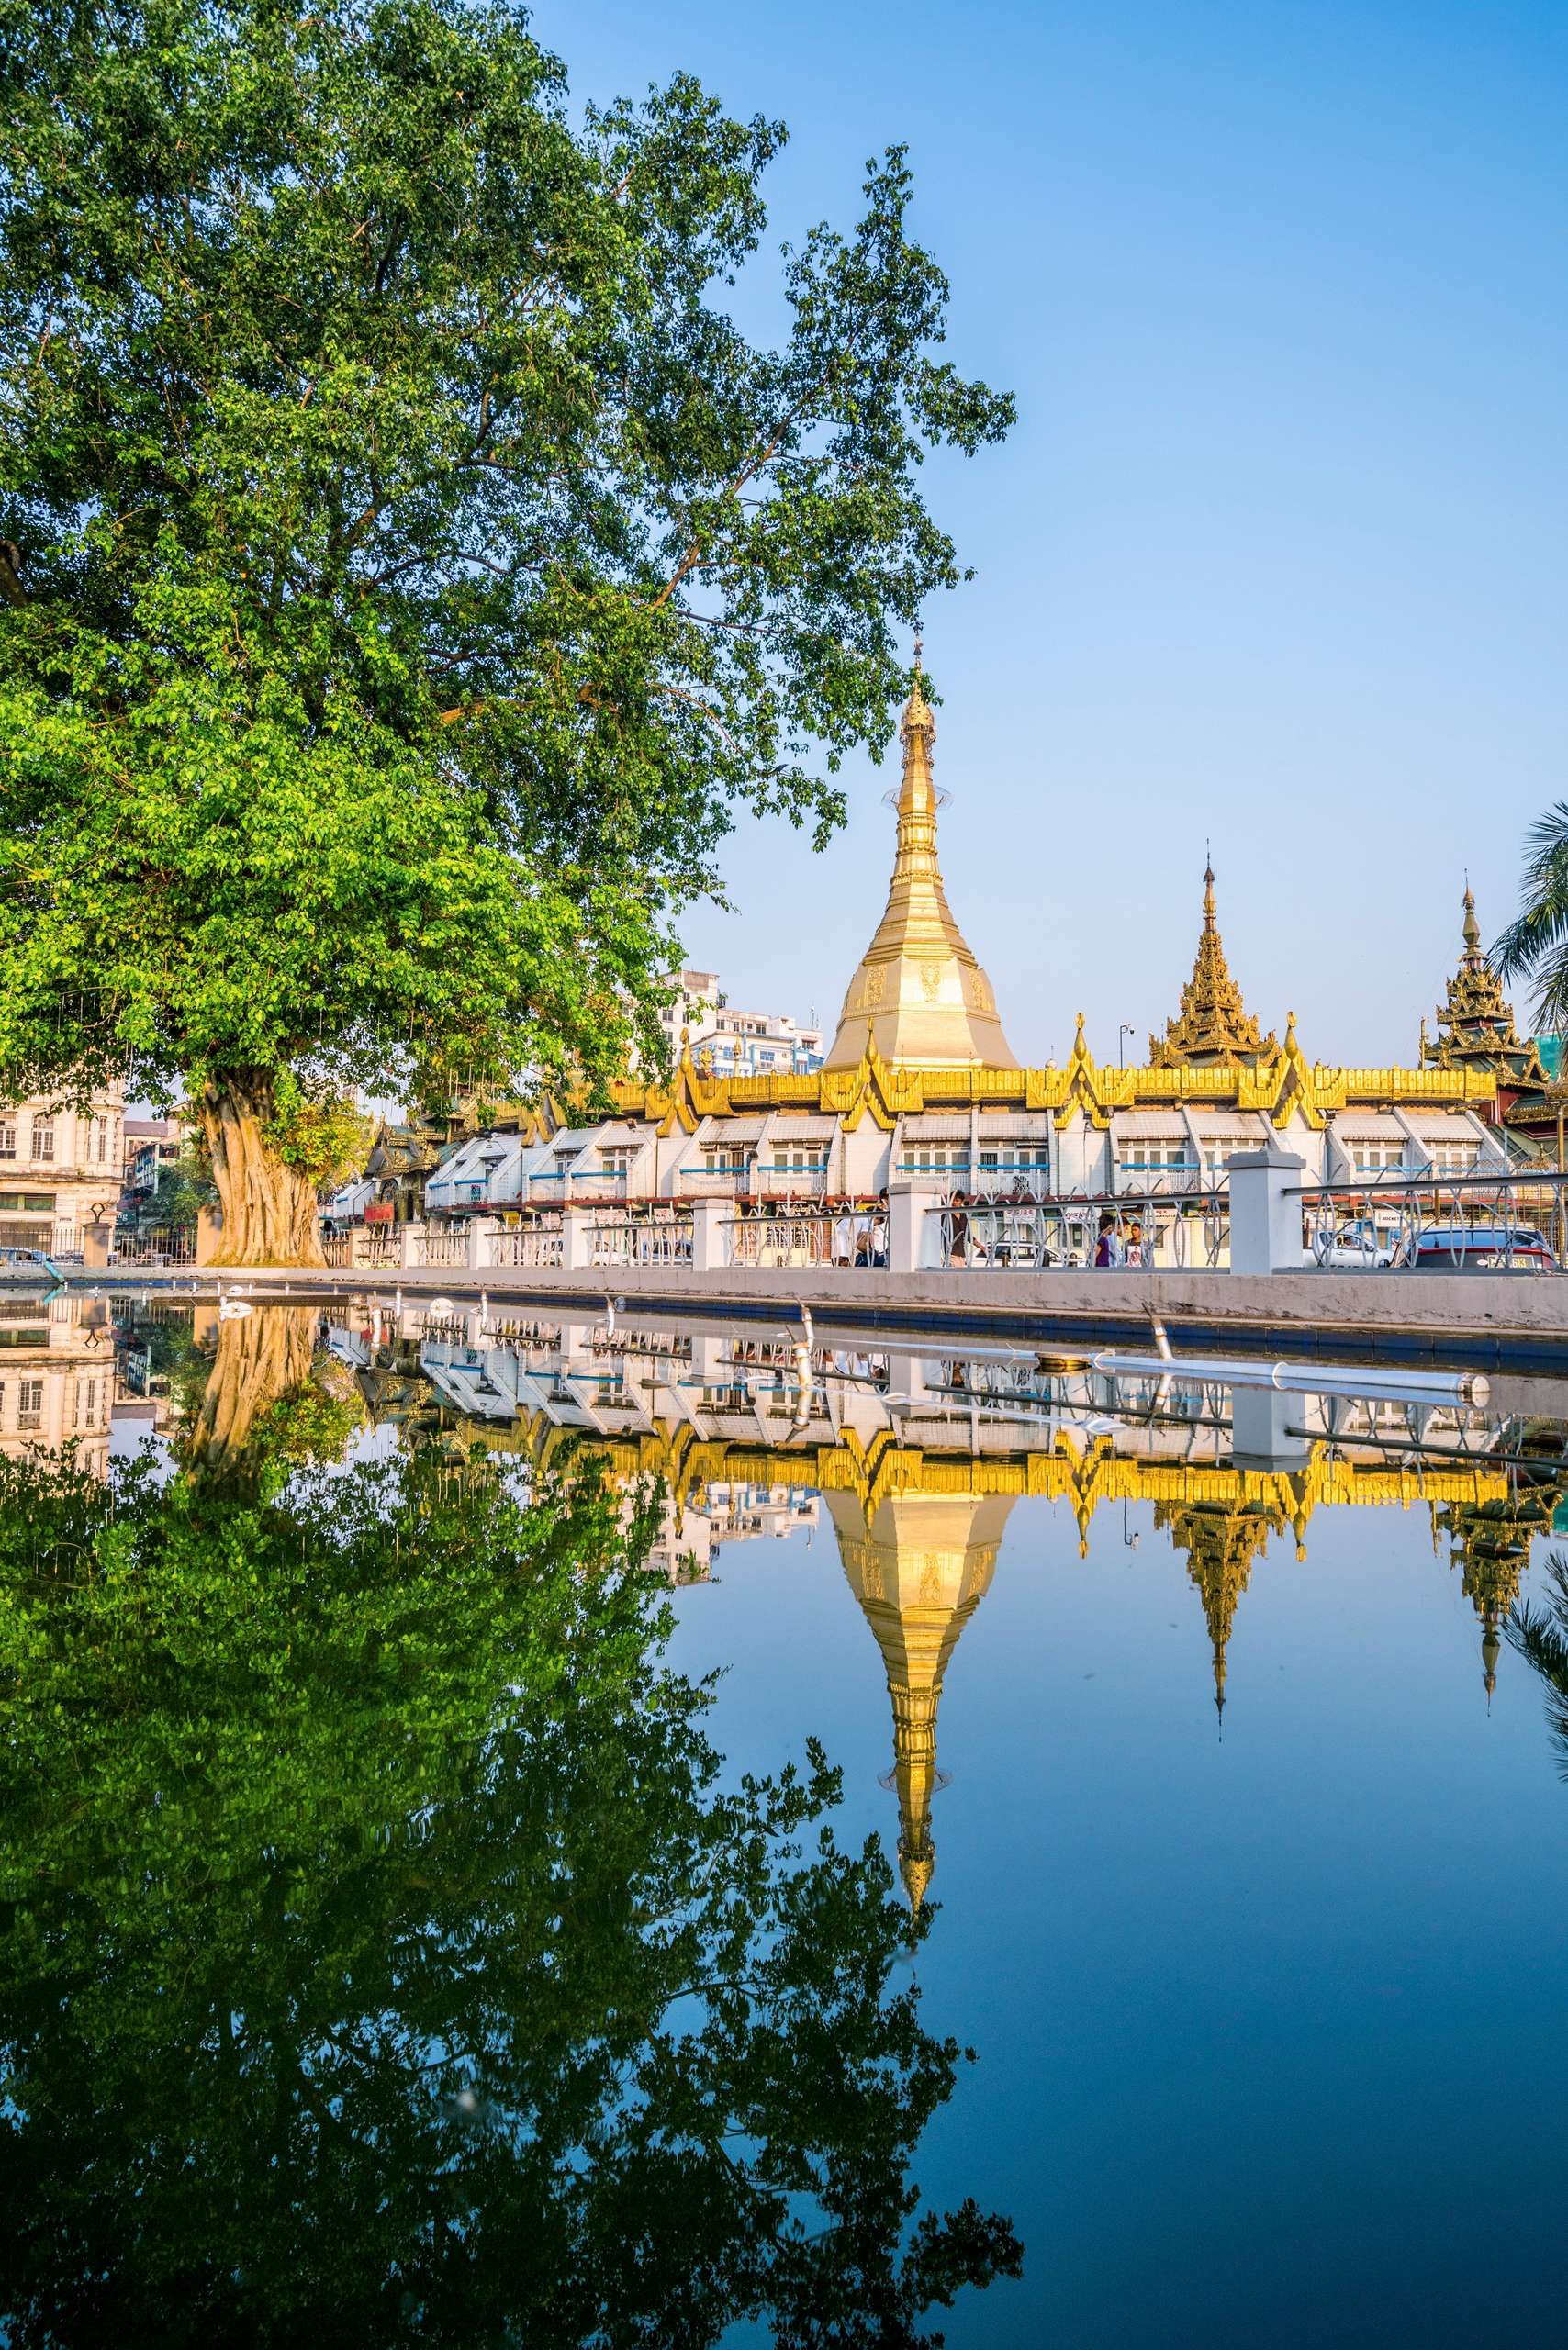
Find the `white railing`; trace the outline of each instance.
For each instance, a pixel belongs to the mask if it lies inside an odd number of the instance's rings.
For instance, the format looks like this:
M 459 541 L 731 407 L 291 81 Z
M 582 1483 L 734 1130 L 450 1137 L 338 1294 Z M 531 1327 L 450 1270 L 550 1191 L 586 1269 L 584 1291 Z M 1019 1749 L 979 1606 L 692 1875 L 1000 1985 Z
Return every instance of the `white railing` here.
M 808 1169 L 765 1165 L 753 1166 L 748 1194 L 751 1198 L 787 1201 L 793 1198 L 808 1201 L 824 1198 L 828 1186 L 828 1169 L 825 1164 Z
M 428 1268 L 465 1268 L 468 1262 L 469 1237 L 465 1228 L 451 1231 L 427 1230 L 421 1238 L 410 1235 L 414 1251 L 409 1261 L 422 1264 Z
M 497 1233 L 491 1242 L 490 1261 L 496 1267 L 560 1269 L 564 1260 L 564 1237 L 560 1225 L 526 1226 Z
M 688 1216 L 650 1219 L 600 1219 L 590 1227 L 590 1255 L 593 1265 L 667 1267 L 691 1264 L 693 1256 L 693 1219 Z
M 735 1217 L 725 1222 L 726 1260 L 733 1266 L 771 1267 L 827 1265 L 836 1261 L 851 1266 L 857 1261 L 857 1226 L 866 1225 L 864 1263 L 885 1261 L 885 1235 L 879 1259 L 873 1255 L 868 1219 L 823 1214 L 771 1213 L 766 1215 Z

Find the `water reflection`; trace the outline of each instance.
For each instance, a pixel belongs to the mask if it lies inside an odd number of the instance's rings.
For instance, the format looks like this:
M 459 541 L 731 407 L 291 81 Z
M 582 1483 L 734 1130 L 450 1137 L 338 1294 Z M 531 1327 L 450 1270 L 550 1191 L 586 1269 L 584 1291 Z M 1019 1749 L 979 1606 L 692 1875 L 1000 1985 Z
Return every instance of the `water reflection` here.
M 0 2290 L 8 2340 L 27 2342 L 280 2340 L 709 2344 L 739 2318 L 767 2320 L 780 2341 L 924 2342 L 924 2313 L 1019 2265 L 1011 2228 L 970 2203 L 918 2216 L 911 2166 L 926 2122 L 952 2093 L 961 2052 L 926 2024 L 902 1961 L 913 1927 L 879 1843 L 843 1851 L 831 1834 L 837 1777 L 813 1745 L 801 1768 L 728 1781 L 704 1727 L 709 1695 L 660 1661 L 666 1614 L 646 1566 L 668 1519 L 640 1485 L 483 1452 L 395 1332 L 366 1351 L 352 1395 L 388 1381 L 399 1443 L 390 1459 L 340 1461 L 358 1417 L 308 1316 L 256 1316 L 193 1333 L 190 1351 L 127 1323 L 174 1457 L 107 1474 L 100 1427 L 65 1465 L 9 1444 L 0 1472 L 5 1725 L 0 1758 L 5 2238 Z M 103 1342 L 72 1310 L 42 1326 L 52 1369 L 76 1382 Z
M 1549 1528 L 1568 1488 L 1568 1426 L 1530 1404 L 1568 1399 L 1543 1382 L 1518 1382 L 1493 1405 L 1236 1389 L 1183 1375 L 1128 1379 L 994 1347 L 943 1356 L 876 1343 L 813 1345 L 804 1365 L 799 1332 L 627 1328 L 612 1315 L 551 1322 L 498 1322 L 481 1308 L 442 1318 L 370 1306 L 331 1326 L 328 1340 L 378 1409 L 387 1378 L 405 1394 L 427 1382 L 424 1426 L 459 1450 L 478 1440 L 547 1465 L 565 1445 L 588 1440 L 623 1483 L 655 1475 L 667 1494 L 660 1559 L 707 1573 L 726 1540 L 788 1527 L 791 1512 L 826 1506 L 846 1576 L 882 1654 L 891 1713 L 900 1867 L 912 1908 L 923 1903 L 936 1863 L 932 1816 L 940 1695 L 960 1636 L 990 1584 L 1009 1509 L 1022 1496 L 1070 1508 L 1084 1558 L 1096 1512 L 1146 1505 L 1183 1565 L 1208 1631 L 1215 1717 L 1223 1725 L 1233 1627 L 1255 1567 L 1276 1543 L 1305 1562 L 1313 1518 L 1322 1509 L 1426 1509 L 1436 1555 L 1447 1553 L 1476 1613 L 1484 1696 L 1494 1693 L 1501 1637 L 1535 1538 Z
M 195 1323 L 134 1306 L 13 1310 L 0 1362 L 6 1608 L 5 1893 L 6 2307 L 16 2340 L 283 2338 L 330 2312 L 333 2338 L 708 2342 L 749 2314 L 788 2341 L 921 2339 L 922 2311 L 1016 2265 L 1011 2231 L 962 2200 L 910 2239 L 902 2217 L 924 2125 L 954 2089 L 958 2052 L 911 1998 L 903 1946 L 965 1930 L 940 1914 L 938 1714 L 968 1628 L 998 1599 L 998 1555 L 1019 1505 L 1058 1512 L 1080 1556 L 1096 1531 L 1168 1548 L 1207 1661 L 1187 1661 L 1194 1710 L 1257 1695 L 1232 1653 L 1263 1562 L 1308 1557 L 1320 1513 L 1420 1511 L 1480 1645 L 1474 1714 L 1493 1696 L 1505 1633 L 1542 1675 L 1568 1768 L 1568 1567 L 1549 1576 L 1547 1610 L 1516 1605 L 1568 1490 L 1563 1395 L 1539 1380 L 1495 1385 L 1489 1404 L 1240 1391 L 1183 1373 L 1116 1382 L 1083 1364 L 759 1329 L 628 1326 L 624 1314 L 521 1324 L 361 1303 Z M 886 1682 L 886 1849 L 816 1848 L 839 1791 L 823 1761 L 743 1785 L 711 1743 L 702 1695 L 659 1659 L 664 1585 L 715 1583 L 776 1537 L 828 1537 Z M 156 1432 L 162 1466 L 117 1490 L 105 1484 L 111 1397 L 117 1446 Z M 52 1481 L 27 1464 L 39 1438 L 80 1434 L 76 1470 Z

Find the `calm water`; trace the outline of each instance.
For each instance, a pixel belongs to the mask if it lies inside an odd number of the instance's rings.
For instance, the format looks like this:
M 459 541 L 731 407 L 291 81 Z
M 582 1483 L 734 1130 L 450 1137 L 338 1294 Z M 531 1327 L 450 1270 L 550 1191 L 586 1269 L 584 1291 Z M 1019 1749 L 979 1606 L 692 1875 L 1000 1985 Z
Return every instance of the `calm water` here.
M 1557 2338 L 1554 2241 L 1568 2060 L 1568 1812 L 1550 1560 L 1568 1483 L 1562 1392 L 1497 1380 L 1486 1404 L 1245 1395 L 992 1358 L 818 1348 L 806 1380 L 779 1335 L 395 1319 L 367 1304 L 198 1329 L 126 1303 L 0 1322 L 0 1450 L 73 1439 L 74 1479 L 12 1471 L 0 1549 L 6 1579 L 5 2305 L 13 2339 L 440 2341 L 1301 2344 Z M 571 1464 L 574 1433 L 604 1462 L 574 1519 L 527 1513 L 535 1473 Z M 664 1481 L 635 1585 L 615 1570 L 646 1477 Z M 104 1480 L 141 1447 L 157 1468 L 106 1512 Z M 815 1740 L 840 1781 L 778 1785 Z M 1506 1635 L 1519 1601 L 1544 1637 L 1532 1662 Z M 923 2212 L 946 2231 L 923 2267 L 913 2230 Z M 666 1588 L 675 1619 L 662 1651 L 647 1607 Z

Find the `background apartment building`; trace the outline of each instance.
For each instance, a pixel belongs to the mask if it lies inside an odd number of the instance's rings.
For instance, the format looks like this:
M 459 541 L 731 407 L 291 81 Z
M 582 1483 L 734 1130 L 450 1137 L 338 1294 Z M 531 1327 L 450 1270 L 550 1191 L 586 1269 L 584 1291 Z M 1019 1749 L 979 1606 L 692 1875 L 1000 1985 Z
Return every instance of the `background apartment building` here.
M 695 1062 L 717 1074 L 731 1077 L 779 1073 L 810 1074 L 822 1065 L 823 1035 L 819 1026 L 800 1024 L 786 1014 L 733 1009 L 717 974 L 685 968 L 667 981 L 678 990 L 675 1001 L 661 1010 L 660 1019 L 676 1058 L 679 1057 L 683 1034 Z
M 83 1231 L 98 1223 L 114 1228 L 123 1177 L 123 1096 L 118 1088 L 93 1095 L 86 1112 L 53 1105 L 45 1096 L 34 1096 L 0 1110 L 0 1247 L 42 1249 L 57 1257 L 80 1254 Z

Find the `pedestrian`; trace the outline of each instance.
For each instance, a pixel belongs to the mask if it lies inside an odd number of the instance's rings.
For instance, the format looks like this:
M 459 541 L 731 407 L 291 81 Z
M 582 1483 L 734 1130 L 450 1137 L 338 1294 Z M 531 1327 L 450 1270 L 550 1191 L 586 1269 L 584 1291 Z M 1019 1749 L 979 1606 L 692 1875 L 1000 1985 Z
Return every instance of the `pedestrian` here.
M 1100 1220 L 1097 1244 L 1093 1261 L 1095 1269 L 1117 1269 L 1123 1262 L 1122 1251 L 1116 1233 L 1114 1216 L 1104 1213 Z
M 966 1196 L 962 1190 L 955 1190 L 951 1197 L 949 1214 L 950 1238 L 950 1261 L 955 1266 L 963 1266 L 968 1252 L 969 1219 L 966 1210 Z

